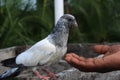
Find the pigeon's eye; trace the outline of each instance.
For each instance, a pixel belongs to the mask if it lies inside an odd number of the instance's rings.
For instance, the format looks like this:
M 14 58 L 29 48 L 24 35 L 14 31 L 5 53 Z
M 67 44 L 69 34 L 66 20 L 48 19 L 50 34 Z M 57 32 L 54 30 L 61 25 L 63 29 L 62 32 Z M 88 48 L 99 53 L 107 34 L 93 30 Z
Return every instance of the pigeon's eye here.
M 70 20 L 70 22 L 74 20 L 70 19 L 68 19 L 69 22 Z

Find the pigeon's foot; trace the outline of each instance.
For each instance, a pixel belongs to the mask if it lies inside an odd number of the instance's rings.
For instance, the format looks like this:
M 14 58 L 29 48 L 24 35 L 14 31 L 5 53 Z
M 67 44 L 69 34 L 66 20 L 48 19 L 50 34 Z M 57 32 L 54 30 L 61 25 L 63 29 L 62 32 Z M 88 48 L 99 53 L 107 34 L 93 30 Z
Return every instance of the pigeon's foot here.
M 40 74 L 38 71 L 33 71 L 39 78 L 41 80 L 49 80 L 50 77 L 41 75 Z
M 49 77 L 55 79 L 53 80 L 58 80 L 56 74 L 53 73 L 45 69 L 41 69 L 45 72 L 46 72 Z

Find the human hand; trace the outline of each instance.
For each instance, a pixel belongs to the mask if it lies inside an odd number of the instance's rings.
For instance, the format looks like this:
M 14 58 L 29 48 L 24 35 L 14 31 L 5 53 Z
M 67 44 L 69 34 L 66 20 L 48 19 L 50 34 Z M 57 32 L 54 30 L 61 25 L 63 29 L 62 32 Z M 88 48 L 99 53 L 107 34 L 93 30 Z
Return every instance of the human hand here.
M 104 45 L 97 45 L 93 47 L 93 49 L 96 53 L 103 54 L 104 54 L 104 57 L 98 58 L 85 58 L 81 56 L 79 56 L 74 53 L 66 54 L 65 59 L 69 64 L 78 69 L 81 71 L 88 72 L 107 72 L 115 70 L 119 70 L 120 68 L 120 45 L 114 45 L 110 46 Z

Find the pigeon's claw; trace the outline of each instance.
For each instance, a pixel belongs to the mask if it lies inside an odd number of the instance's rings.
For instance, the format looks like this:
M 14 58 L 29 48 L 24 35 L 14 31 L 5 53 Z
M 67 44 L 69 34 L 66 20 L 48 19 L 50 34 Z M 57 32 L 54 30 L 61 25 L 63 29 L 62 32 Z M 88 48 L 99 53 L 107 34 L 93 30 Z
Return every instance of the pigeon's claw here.
M 55 79 L 53 80 L 58 80 L 56 74 L 53 73 L 45 69 L 41 69 L 45 72 L 46 72 L 49 77 Z
M 40 75 L 42 76 L 39 76 L 40 80 L 50 80 L 50 77 L 44 76 Z
M 55 74 L 50 72 L 48 74 L 49 78 L 50 77 L 54 79 L 54 80 L 58 80 Z
M 45 76 L 39 75 L 41 74 L 37 71 L 33 71 L 39 78 L 41 80 L 49 80 L 51 78 L 47 76 Z
M 40 76 L 40 80 L 50 80 L 50 77 L 44 76 Z

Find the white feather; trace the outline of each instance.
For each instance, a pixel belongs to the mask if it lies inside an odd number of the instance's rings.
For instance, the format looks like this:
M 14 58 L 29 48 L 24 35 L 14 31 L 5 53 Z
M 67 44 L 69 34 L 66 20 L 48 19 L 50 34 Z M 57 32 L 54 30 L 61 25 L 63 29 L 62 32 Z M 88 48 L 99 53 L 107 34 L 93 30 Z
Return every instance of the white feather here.
M 38 42 L 29 49 L 19 55 L 18 56 L 16 59 L 16 63 L 19 64 L 23 64 L 25 66 L 34 66 L 38 65 L 38 63 L 41 65 L 48 63 L 48 60 L 49 62 L 52 57 L 56 52 L 56 48 L 52 43 L 51 44 L 47 38 L 44 39 Z

